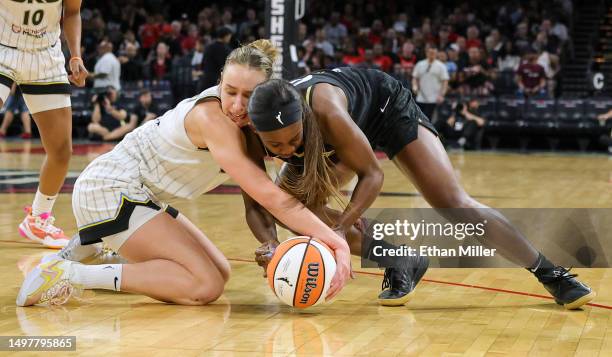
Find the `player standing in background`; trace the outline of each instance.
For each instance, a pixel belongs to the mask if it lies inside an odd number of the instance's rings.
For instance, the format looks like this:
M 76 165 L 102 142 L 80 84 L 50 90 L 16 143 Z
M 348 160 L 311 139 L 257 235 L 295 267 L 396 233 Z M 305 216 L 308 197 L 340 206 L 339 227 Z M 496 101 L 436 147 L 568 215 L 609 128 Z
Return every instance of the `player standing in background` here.
M 72 150 L 72 116 L 70 96 L 70 82 L 80 87 L 84 86 L 87 73 L 80 54 L 81 32 L 80 0 L 47 0 L 43 1 L 21 0 L 2 0 L 0 4 L 0 105 L 4 104 L 9 95 L 12 84 L 16 83 L 20 88 L 27 106 L 39 130 L 46 157 L 41 168 L 39 184 L 32 206 L 26 208 L 27 215 L 18 228 L 21 235 L 51 248 L 60 248 L 66 245 L 69 240 L 61 229 L 54 226 L 54 217 L 50 214 L 67 172 Z M 62 22 L 64 33 L 71 55 L 69 62 L 71 75 L 66 72 L 60 37 Z

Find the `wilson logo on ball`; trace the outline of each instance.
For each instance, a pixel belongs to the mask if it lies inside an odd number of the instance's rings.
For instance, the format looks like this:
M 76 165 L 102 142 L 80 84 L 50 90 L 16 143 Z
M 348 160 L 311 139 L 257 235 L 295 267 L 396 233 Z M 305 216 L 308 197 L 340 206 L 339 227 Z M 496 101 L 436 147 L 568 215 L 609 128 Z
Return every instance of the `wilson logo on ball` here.
M 310 295 L 311 291 L 317 289 L 317 282 L 319 274 L 319 263 L 309 263 L 308 266 L 308 270 L 307 272 L 308 276 L 306 280 L 306 284 L 300 303 L 305 304 L 309 302 Z
M 308 237 L 294 237 L 280 244 L 277 248 L 267 268 L 268 281 L 270 286 L 278 298 L 283 302 L 293 307 L 304 308 L 318 304 L 324 301 L 328 289 L 336 268 L 335 260 L 332 251 L 323 243 L 316 239 Z

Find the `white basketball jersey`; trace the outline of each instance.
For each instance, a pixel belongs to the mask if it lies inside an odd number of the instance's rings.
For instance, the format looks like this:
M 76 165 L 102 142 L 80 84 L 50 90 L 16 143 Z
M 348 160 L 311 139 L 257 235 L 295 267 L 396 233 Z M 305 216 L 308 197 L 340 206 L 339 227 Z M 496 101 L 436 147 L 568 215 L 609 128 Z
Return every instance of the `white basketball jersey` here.
M 5 46 L 12 47 L 19 49 L 30 50 L 40 49 L 49 47 L 55 44 L 59 39 L 61 29 L 60 22 L 62 15 L 62 0 L 0 0 L 0 44 Z
M 110 152 L 101 156 L 92 162 L 81 175 L 77 182 L 78 188 L 100 197 L 95 197 L 90 201 L 107 202 L 108 211 L 114 213 L 115 205 L 119 204 L 118 198 L 122 194 L 134 199 L 145 200 L 143 194 L 157 202 L 171 203 L 178 198 L 193 199 L 212 189 L 227 180 L 228 176 L 220 171 L 220 167 L 214 160 L 208 150 L 195 147 L 188 137 L 184 125 L 185 117 L 199 100 L 218 97 L 218 87 L 212 87 L 194 97 L 183 100 L 175 108 L 168 111 L 162 116 L 146 123 L 129 134 Z M 115 182 L 112 187 L 117 188 L 122 192 L 110 192 L 107 188 L 110 181 Z M 120 188 L 123 182 L 130 184 L 125 188 Z M 107 195 L 116 197 L 103 197 Z

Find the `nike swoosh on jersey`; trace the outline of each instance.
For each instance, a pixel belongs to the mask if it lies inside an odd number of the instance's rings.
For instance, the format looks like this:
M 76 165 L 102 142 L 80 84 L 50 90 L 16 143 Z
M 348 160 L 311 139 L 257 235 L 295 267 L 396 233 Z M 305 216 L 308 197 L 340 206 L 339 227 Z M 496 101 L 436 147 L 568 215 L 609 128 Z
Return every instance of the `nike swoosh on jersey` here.
M 389 96 L 384 106 L 380 108 L 381 113 L 384 113 L 384 111 L 386 108 L 390 100 L 390 98 Z

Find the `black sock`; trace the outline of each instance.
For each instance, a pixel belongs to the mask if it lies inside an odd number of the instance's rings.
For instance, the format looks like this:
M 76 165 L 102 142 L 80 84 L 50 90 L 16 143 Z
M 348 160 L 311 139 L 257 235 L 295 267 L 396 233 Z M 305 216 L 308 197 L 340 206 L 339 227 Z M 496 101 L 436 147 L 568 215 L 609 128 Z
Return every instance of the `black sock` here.
M 402 257 L 392 257 L 384 255 L 382 256 L 378 256 L 374 254 L 374 249 L 377 247 L 381 247 L 376 251 L 381 252 L 384 250 L 392 250 L 400 248 L 383 240 L 378 240 L 370 239 L 372 240 L 367 244 L 368 239 L 364 236 L 364 246 L 368 246 L 366 250 L 362 252 L 362 257 L 369 260 L 377 263 L 379 267 L 393 267 L 397 265 L 397 261 Z
M 537 275 L 537 274 L 554 268 L 556 266 L 551 262 L 541 253 L 540 252 L 536 261 L 531 267 L 527 268 L 528 270 Z

